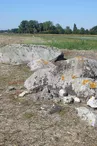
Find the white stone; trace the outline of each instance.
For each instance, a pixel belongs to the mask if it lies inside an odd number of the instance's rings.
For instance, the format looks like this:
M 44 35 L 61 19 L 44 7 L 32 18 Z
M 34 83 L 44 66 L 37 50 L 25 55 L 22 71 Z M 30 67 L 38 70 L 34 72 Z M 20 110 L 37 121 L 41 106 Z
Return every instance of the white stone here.
M 73 102 L 75 100 L 70 96 L 64 96 L 62 99 L 64 104 L 69 104 Z
M 59 96 L 63 97 L 66 92 L 64 89 L 60 89 L 62 90 L 59 90 Z
M 97 99 L 93 96 L 88 100 L 87 105 L 93 108 L 97 108 Z
M 23 97 L 27 94 L 29 94 L 29 91 L 24 91 L 18 95 L 20 96 L 18 97 Z
M 72 98 L 73 98 L 75 103 L 80 103 L 81 101 L 78 97 L 72 96 Z
M 83 107 L 78 107 L 80 108 L 76 108 L 77 112 L 78 112 L 78 116 L 83 120 L 85 121 L 90 125 L 94 127 L 97 127 L 97 114 L 88 109 L 89 108 Z

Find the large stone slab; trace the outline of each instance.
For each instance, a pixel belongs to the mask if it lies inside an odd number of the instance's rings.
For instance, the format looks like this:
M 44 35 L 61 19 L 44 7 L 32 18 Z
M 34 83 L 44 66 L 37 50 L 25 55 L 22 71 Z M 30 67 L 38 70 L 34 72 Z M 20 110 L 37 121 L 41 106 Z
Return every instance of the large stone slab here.
M 58 49 L 50 47 L 38 45 L 24 44 L 14 44 L 10 45 L 7 45 L 3 47 L 0 48 L 0 62 L 3 63 L 18 64 L 28 63 L 33 60 L 42 58 L 43 59 L 49 61 L 47 60 L 51 60 L 53 59 L 59 55 L 60 55 L 61 52 Z

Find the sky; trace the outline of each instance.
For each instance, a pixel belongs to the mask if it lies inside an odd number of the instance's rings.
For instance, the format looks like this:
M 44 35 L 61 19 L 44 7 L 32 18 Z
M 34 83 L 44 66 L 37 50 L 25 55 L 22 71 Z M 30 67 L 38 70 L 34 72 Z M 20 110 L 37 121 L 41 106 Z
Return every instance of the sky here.
M 70 26 L 72 29 L 75 22 L 78 28 L 84 27 L 85 29 L 89 29 L 97 25 L 97 0 L 0 0 L 0 29 L 8 29 L 17 28 L 22 20 L 37 20 L 38 22 L 51 21 L 55 24 L 57 23 L 61 24 L 64 29 L 66 26 Z

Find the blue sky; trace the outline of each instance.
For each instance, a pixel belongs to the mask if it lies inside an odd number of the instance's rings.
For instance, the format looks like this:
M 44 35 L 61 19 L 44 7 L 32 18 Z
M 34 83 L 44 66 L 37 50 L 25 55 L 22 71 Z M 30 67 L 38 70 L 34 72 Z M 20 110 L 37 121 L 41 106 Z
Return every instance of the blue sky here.
M 72 28 L 75 22 L 78 28 L 82 27 L 90 29 L 92 27 L 96 25 L 97 25 L 97 0 L 0 0 L 0 29 L 9 29 L 18 27 L 21 21 L 24 20 L 37 20 L 40 22 L 48 21 L 49 20 L 53 22 L 55 23 L 53 24 L 59 23 L 65 28 L 66 26 L 70 26 Z

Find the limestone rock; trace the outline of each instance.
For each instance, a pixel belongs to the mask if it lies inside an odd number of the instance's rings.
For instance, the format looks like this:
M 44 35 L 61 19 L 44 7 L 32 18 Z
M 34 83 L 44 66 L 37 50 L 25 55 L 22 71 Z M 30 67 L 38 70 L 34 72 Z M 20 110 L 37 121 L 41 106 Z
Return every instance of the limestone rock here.
M 64 79 L 67 80 L 69 79 L 67 78 L 75 79 L 80 77 L 91 78 L 95 78 L 97 75 L 97 61 L 95 60 L 82 57 L 76 57 L 71 59 L 60 61 L 58 61 L 57 64 L 58 68 L 57 66 L 56 72 L 60 73 L 62 72 L 64 76 L 65 74 Z
M 60 90 L 59 91 L 59 96 L 62 97 L 64 96 L 68 96 L 68 94 L 66 90 L 62 89 Z
M 70 96 L 64 96 L 62 99 L 64 104 L 69 104 L 74 102 L 74 99 Z
M 75 103 L 80 103 L 82 101 L 77 97 L 73 96 L 72 98 L 73 98 Z
M 24 91 L 18 95 L 20 96 L 18 97 L 24 97 L 25 95 L 31 93 L 28 91 Z
M 78 112 L 78 116 L 83 120 L 85 121 L 90 125 L 94 127 L 97 127 L 97 114 L 88 109 L 89 108 L 83 107 L 78 107 L 80 108 L 76 108 L 77 112 Z
M 68 93 L 70 95 L 71 95 L 75 96 L 79 98 L 81 97 L 88 98 L 94 95 L 96 91 L 97 87 L 97 79 L 96 81 L 97 73 L 97 61 L 91 59 L 80 57 L 77 57 L 70 59 L 56 62 L 55 65 L 56 66 L 52 66 L 49 68 L 45 68 L 37 70 L 34 74 L 26 80 L 24 86 L 29 90 L 31 90 L 38 89 L 39 92 L 39 87 L 40 88 L 44 88 L 46 86 L 51 86 L 53 90 L 54 89 L 62 89 Z
M 50 67 L 54 68 L 56 66 L 54 64 L 50 62 L 43 59 L 38 59 L 30 61 L 27 65 L 30 67 L 31 71 L 35 71 L 39 69 L 48 68 L 52 68 Z
M 95 91 L 94 88 L 90 88 L 90 84 L 94 83 L 94 80 L 90 78 L 78 78 L 74 80 L 72 80 L 72 89 L 75 93 L 77 96 L 78 97 L 82 97 L 87 98 L 88 96 L 88 98 L 94 95 Z
M 37 89 L 39 92 L 39 89 L 48 85 L 51 85 L 51 87 L 54 79 L 54 76 L 50 68 L 46 68 L 48 69 L 42 69 L 38 70 L 31 75 L 25 82 L 24 85 L 26 89 L 27 87 L 27 90 L 32 90 Z
M 58 49 L 45 46 L 38 45 L 26 44 L 10 44 L 12 45 L 7 45 L 3 47 L 0 48 L 0 62 L 3 63 L 16 64 L 16 65 L 25 63 L 29 63 L 30 61 L 42 58 L 43 59 L 49 61 L 47 60 L 51 60 L 53 59 L 62 53 L 58 50 Z
M 97 108 L 97 99 L 93 96 L 87 101 L 87 105 L 93 108 Z

